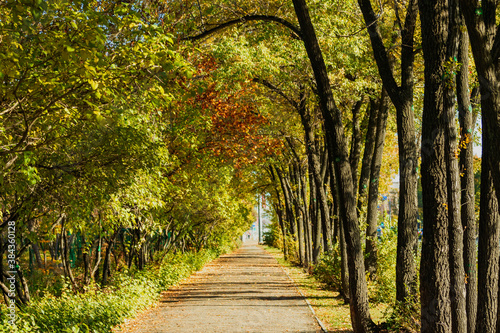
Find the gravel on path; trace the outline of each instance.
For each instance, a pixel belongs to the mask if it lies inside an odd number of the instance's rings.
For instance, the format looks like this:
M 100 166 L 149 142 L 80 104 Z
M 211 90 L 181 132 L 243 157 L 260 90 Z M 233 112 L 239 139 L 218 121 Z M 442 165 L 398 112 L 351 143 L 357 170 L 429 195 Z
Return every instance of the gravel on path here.
M 255 243 L 247 242 L 238 250 L 230 254 L 222 256 L 206 266 L 179 286 L 164 293 L 159 305 L 126 325 L 125 332 L 131 333 L 216 332 L 301 332 L 306 333 L 323 332 L 304 299 L 297 291 L 295 287 L 274 258 Z

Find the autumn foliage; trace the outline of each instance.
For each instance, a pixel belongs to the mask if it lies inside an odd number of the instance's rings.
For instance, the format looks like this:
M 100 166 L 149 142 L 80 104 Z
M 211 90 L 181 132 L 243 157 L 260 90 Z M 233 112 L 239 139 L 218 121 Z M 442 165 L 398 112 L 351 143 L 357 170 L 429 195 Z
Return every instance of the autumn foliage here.
M 252 102 L 255 89 L 254 82 L 243 82 L 237 91 L 228 93 L 218 90 L 215 83 L 211 82 L 210 73 L 217 69 L 217 65 L 213 58 L 205 58 L 197 66 L 197 74 L 202 77 L 207 85 L 203 92 L 192 98 L 187 102 L 191 107 L 198 108 L 203 115 L 211 120 L 203 150 L 232 163 L 234 167 L 238 169 L 246 165 L 254 164 L 264 157 L 279 154 L 283 147 L 281 140 L 273 136 L 268 128 L 270 124 L 268 119 L 259 112 L 258 105 Z

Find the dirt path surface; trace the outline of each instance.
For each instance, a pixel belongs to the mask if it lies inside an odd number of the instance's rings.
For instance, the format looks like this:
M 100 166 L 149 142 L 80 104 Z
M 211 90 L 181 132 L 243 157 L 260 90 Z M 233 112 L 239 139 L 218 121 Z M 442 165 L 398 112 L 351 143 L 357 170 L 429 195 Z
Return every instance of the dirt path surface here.
M 179 286 L 166 292 L 158 307 L 130 323 L 126 332 L 134 333 L 153 332 L 275 332 L 302 332 L 307 333 L 322 332 L 305 301 L 285 274 L 274 258 L 254 243 L 246 243 L 243 247 L 231 254 L 222 256 L 205 267 Z

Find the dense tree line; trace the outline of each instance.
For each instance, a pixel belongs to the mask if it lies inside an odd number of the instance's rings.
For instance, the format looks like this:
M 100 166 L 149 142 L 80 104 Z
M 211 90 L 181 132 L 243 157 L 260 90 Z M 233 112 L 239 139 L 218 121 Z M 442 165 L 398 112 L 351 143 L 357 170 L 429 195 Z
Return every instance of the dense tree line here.
M 389 300 L 420 318 L 415 324 L 423 332 L 497 332 L 500 328 L 499 286 L 500 238 L 499 218 L 500 158 L 494 147 L 500 137 L 498 2 L 492 0 L 324 1 L 314 0 L 238 1 L 178 1 L 162 2 L 136 1 L 129 2 L 53 1 L 30 4 L 7 2 L 1 6 L 2 51 L 1 78 L 2 235 L 1 254 L 7 259 L 7 222 L 16 221 L 17 253 L 21 281 L 18 287 L 20 302 L 29 303 L 29 287 L 22 279 L 29 251 L 41 267 L 41 252 L 50 251 L 52 260 L 60 260 L 63 272 L 77 291 L 93 279 L 104 284 L 119 260 L 139 268 L 170 250 L 205 247 L 237 234 L 246 226 L 252 193 L 267 194 L 280 230 L 284 253 L 309 269 L 338 246 L 342 270 L 342 296 L 350 305 L 354 332 L 378 332 L 370 316 L 367 280 L 377 278 L 380 193 L 387 193 L 392 177 L 399 173 L 396 219 L 397 245 L 395 300 Z M 482 155 L 479 166 L 472 152 L 477 119 L 481 120 Z M 76 278 L 67 252 L 77 241 L 83 245 L 76 261 L 82 273 Z M 419 224 L 423 226 L 422 242 L 417 241 Z
M 64 276 L 74 292 L 83 292 L 94 282 L 105 288 L 112 274 L 123 269 L 142 270 L 148 265 L 160 262 L 170 252 L 220 247 L 240 237 L 252 221 L 251 215 L 253 195 L 249 188 L 247 176 L 258 156 L 276 150 L 280 143 L 263 135 L 268 119 L 256 114 L 247 101 L 251 87 L 244 87 L 228 96 L 216 91 L 210 73 L 216 67 L 210 57 L 191 54 L 174 43 L 175 37 L 158 24 L 158 18 L 146 8 L 122 2 L 56 1 L 29 3 L 10 1 L 0 4 L 1 63 L 0 68 L 0 154 L 1 166 L 0 213 L 2 218 L 0 244 L 0 286 L 6 305 L 11 294 L 8 279 L 16 271 L 16 304 L 21 307 L 29 304 L 32 297 L 51 291 Z
M 299 261 L 305 265 L 317 263 L 320 252 L 329 252 L 333 242 L 341 242 L 343 262 L 347 263 L 344 297 L 350 299 L 353 328 L 357 332 L 377 331 L 369 315 L 365 274 L 376 274 L 376 211 L 382 154 L 389 102 L 395 110 L 399 163 L 398 252 L 396 266 L 396 300 L 404 305 L 420 289 L 420 323 L 422 332 L 493 332 L 497 330 L 498 266 L 499 259 L 498 208 L 495 188 L 498 163 L 495 152 L 491 151 L 498 134 L 498 60 L 497 3 L 493 1 L 418 1 L 373 3 L 369 1 L 348 2 L 295 0 L 291 2 L 251 3 L 234 2 L 230 11 L 226 2 L 204 3 L 192 7 L 190 39 L 204 38 L 203 47 L 218 49 L 221 35 L 237 44 L 233 49 L 244 47 L 266 48 L 260 57 L 246 56 L 246 77 L 256 76 L 269 100 L 299 114 L 302 133 L 286 140 L 288 153 L 268 166 L 266 170 L 272 187 L 274 209 L 285 239 L 297 244 Z M 472 144 L 476 117 L 482 118 L 481 204 L 479 218 L 476 222 Z M 417 223 L 419 216 L 423 221 L 423 230 L 420 277 L 417 282 Z M 417 181 L 421 181 L 423 205 L 419 215 Z M 360 108 L 366 106 L 364 126 L 360 127 Z M 350 18 L 348 29 L 340 28 L 346 16 Z M 271 47 L 276 40 L 287 52 Z M 350 51 L 363 59 L 349 59 Z M 378 68 L 378 73 L 372 73 L 370 65 Z M 346 52 L 342 44 L 348 44 L 351 50 Z M 472 55 L 468 50 L 470 35 Z M 362 225 L 367 225 L 366 232 L 361 232 Z M 363 236 L 366 242 L 364 249 L 361 245 Z M 287 62 L 281 57 L 288 52 Z

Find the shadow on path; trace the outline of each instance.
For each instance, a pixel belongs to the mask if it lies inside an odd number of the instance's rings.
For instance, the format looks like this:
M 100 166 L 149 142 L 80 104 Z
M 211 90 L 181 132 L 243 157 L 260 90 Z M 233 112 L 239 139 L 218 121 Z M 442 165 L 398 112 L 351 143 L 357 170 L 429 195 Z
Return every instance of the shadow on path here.
M 298 293 L 275 259 L 254 243 L 246 243 L 243 247 L 231 254 L 225 255 L 211 263 L 178 287 L 170 290 L 164 294 L 159 306 L 136 321 L 128 332 L 140 333 L 147 332 L 205 332 L 296 332 L 309 333 L 322 332 L 303 298 Z

